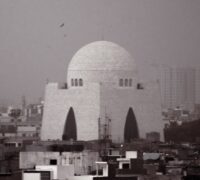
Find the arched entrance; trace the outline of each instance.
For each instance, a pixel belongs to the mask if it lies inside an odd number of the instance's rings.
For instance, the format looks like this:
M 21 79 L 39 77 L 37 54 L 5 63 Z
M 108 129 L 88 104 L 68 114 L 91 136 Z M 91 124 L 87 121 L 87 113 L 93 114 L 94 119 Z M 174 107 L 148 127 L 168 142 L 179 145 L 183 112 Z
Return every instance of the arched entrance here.
M 62 140 L 71 140 L 69 139 L 77 140 L 77 130 L 75 116 L 74 111 L 72 107 L 70 107 L 65 123 L 64 129 L 63 133 Z
M 125 142 L 129 142 L 133 139 L 139 138 L 139 134 L 136 118 L 132 108 L 130 107 L 127 114 L 126 119 L 124 130 L 124 138 Z

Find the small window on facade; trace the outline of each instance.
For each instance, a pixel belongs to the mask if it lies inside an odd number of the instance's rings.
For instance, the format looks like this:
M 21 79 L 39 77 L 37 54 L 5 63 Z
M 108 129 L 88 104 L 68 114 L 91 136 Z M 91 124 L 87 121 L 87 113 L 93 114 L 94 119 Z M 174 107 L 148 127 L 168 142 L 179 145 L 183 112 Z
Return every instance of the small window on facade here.
M 123 86 L 123 79 L 120 79 L 119 82 L 119 86 Z
M 50 159 L 50 165 L 57 165 L 57 159 Z
M 78 81 L 79 80 L 75 79 L 75 86 L 78 86 Z
M 130 168 L 128 163 L 124 163 L 123 162 L 122 169 L 129 169 Z
M 137 89 L 142 90 L 140 89 L 144 89 L 144 88 L 143 84 L 139 83 L 137 85 Z
M 81 79 L 79 79 L 79 86 L 83 86 L 83 80 Z
M 128 79 L 125 79 L 125 86 L 128 86 Z
M 62 89 L 67 89 L 67 83 L 64 83 L 62 87 Z
M 129 79 L 129 85 L 131 88 L 132 84 L 132 79 Z
M 69 164 L 73 164 L 73 158 L 71 157 L 69 157 Z
M 74 79 L 71 79 L 71 86 L 74 86 Z

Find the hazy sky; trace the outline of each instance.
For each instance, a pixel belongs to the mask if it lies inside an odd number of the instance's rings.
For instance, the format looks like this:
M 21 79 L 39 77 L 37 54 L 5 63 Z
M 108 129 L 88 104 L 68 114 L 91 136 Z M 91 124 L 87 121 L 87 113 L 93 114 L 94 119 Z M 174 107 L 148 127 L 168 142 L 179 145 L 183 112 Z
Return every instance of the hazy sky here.
M 188 66 L 200 66 L 200 0 L 0 0 L 0 104 L 7 102 L 20 102 L 21 96 L 25 95 L 29 102 L 35 102 L 39 97 L 43 96 L 45 84 L 47 78 L 51 81 L 63 82 L 66 78 L 68 64 L 71 58 L 76 51 L 85 44 L 94 41 L 103 39 L 115 42 L 126 48 L 132 55 L 139 66 L 146 63 Z

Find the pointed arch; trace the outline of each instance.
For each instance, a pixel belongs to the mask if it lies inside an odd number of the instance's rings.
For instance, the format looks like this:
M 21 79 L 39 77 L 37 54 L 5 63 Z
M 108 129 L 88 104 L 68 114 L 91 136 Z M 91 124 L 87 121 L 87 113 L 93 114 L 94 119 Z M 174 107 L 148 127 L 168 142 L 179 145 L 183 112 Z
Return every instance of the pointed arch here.
M 123 84 L 123 79 L 120 79 L 119 82 L 119 86 L 121 86 L 122 88 Z
M 130 107 L 127 114 L 126 119 L 124 130 L 124 138 L 125 142 L 130 142 L 132 139 L 139 138 L 139 134 L 136 118 L 132 108 Z
M 128 79 L 125 79 L 125 85 L 127 88 L 128 84 Z
M 65 123 L 64 128 L 62 139 L 63 140 L 71 140 L 69 139 L 77 140 L 77 130 L 75 116 L 74 111 L 72 107 L 70 107 Z
M 83 86 L 83 80 L 81 79 L 79 79 L 79 86 Z

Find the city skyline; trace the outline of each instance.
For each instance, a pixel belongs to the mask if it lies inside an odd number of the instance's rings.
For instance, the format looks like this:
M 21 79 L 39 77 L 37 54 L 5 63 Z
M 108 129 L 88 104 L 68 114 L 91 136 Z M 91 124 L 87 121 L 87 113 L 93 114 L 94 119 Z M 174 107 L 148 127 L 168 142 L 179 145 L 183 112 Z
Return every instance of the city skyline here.
M 129 0 L 124 1 L 89 0 L 79 1 L 75 0 L 61 1 L 30 1 L 20 0 L 16 2 L 12 1 L 2 0 L 0 3 L 0 10 L 1 14 L 0 19 L 1 24 L 0 31 L 0 81 L 1 85 L 0 94 L 0 99 L 1 103 L 10 102 L 16 104 L 21 103 L 21 98 L 24 94 L 29 102 L 38 100 L 39 97 L 43 97 L 46 80 L 64 82 L 66 81 L 66 73 L 68 64 L 74 53 L 83 45 L 96 40 L 107 40 L 115 42 L 123 46 L 130 52 L 139 68 L 144 70 L 142 76 L 148 76 L 149 71 L 145 71 L 145 67 L 146 63 L 153 64 L 164 64 L 168 66 L 198 67 L 200 54 L 199 50 L 200 44 L 200 39 L 198 30 L 200 27 L 200 1 L 196 0 L 191 1 L 183 0 L 168 1 L 164 0 L 137 0 L 133 1 Z

